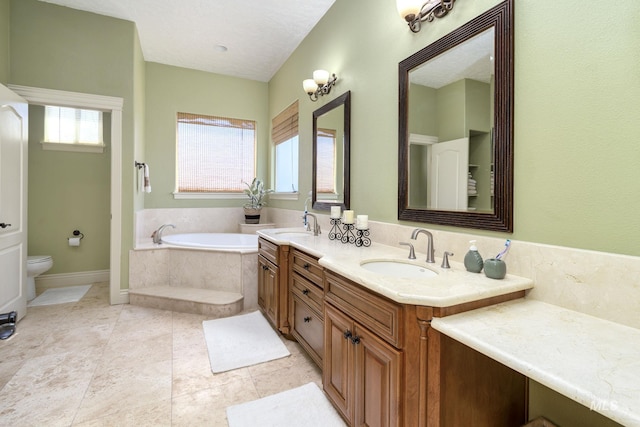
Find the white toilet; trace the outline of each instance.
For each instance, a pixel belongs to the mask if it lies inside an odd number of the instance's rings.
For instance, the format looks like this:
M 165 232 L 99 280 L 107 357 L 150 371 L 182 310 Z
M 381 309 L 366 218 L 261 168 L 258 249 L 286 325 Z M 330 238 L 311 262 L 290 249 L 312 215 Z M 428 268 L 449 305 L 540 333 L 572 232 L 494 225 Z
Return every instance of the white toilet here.
M 27 265 L 27 300 L 30 301 L 36 297 L 35 277 L 49 270 L 53 265 L 53 261 L 51 256 L 43 255 L 36 256 L 28 256 Z

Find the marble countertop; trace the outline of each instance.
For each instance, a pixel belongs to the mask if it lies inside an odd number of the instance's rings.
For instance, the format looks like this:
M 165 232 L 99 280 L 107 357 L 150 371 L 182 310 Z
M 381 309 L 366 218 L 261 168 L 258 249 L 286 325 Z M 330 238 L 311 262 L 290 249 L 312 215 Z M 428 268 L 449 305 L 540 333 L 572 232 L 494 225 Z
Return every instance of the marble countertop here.
M 630 426 L 640 426 L 640 330 L 549 304 L 525 298 L 446 317 L 432 319 L 432 327 L 446 335 L 490 357 L 540 383 L 623 425 Z
M 426 241 L 419 240 L 416 244 L 416 260 L 408 260 L 408 248 L 400 248 L 374 243 L 369 247 L 357 247 L 353 244 L 344 244 L 339 241 L 331 240 L 324 234 L 317 236 L 310 234 L 304 234 L 302 228 L 294 229 L 267 229 L 256 232 L 261 236 L 274 243 L 281 245 L 286 244 L 318 257 L 320 265 L 337 273 L 375 292 L 400 303 L 439 307 L 445 307 L 532 288 L 533 280 L 508 274 L 503 280 L 488 279 L 484 274 L 470 273 L 466 271 L 462 263 L 450 261 L 451 269 L 444 269 L 440 267 L 442 259 L 437 257 L 434 264 L 425 263 L 426 255 L 419 251 L 421 243 L 426 246 Z M 439 273 L 436 277 L 424 279 L 390 277 L 368 271 L 361 267 L 361 263 L 369 260 L 396 260 L 421 266 Z

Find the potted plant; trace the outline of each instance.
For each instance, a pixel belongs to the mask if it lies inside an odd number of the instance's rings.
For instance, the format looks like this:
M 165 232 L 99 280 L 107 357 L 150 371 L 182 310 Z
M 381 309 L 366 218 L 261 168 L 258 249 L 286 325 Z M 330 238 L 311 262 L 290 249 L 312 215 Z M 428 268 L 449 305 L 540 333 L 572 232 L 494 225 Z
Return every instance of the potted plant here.
M 260 215 L 262 207 L 266 205 L 266 199 L 268 194 L 273 192 L 273 190 L 264 188 L 264 183 L 255 177 L 251 183 L 243 182 L 247 187 L 244 192 L 248 196 L 250 201 L 244 205 L 245 220 L 246 224 L 258 224 L 260 220 Z

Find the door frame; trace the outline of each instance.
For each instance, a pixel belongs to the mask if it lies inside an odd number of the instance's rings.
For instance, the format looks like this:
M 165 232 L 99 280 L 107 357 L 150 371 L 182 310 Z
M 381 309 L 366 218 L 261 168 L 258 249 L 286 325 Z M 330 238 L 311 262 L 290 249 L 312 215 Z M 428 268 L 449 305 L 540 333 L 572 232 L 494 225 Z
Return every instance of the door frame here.
M 109 276 L 110 298 L 110 304 L 122 304 L 128 302 L 128 293 L 126 289 L 121 289 L 120 284 L 121 273 L 122 235 L 122 120 L 123 98 L 31 87 L 9 84 L 9 88 L 27 100 L 30 105 L 55 105 L 69 107 L 95 109 L 111 113 L 111 128 L 110 207 L 111 213 L 110 236 L 110 272 Z

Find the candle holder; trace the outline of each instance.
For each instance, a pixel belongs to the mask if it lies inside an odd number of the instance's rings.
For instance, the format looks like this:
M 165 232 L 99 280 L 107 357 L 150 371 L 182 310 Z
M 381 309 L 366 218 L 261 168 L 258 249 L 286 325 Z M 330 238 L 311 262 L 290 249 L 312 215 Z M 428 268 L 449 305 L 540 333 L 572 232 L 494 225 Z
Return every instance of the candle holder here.
M 356 232 L 355 244 L 358 248 L 359 247 L 363 246 L 368 247 L 371 245 L 371 241 L 369 237 L 370 234 L 369 229 L 357 229 Z
M 341 240 L 342 238 L 342 233 L 340 229 L 341 222 L 341 218 L 330 218 L 331 228 L 330 232 L 329 233 L 329 239 L 332 240 Z
M 355 229 L 355 225 L 351 223 L 352 224 L 344 224 L 343 226 L 344 232 L 342 235 L 341 239 L 342 243 L 355 243 L 356 239 L 356 237 L 353 231 Z

